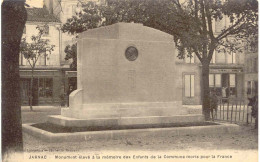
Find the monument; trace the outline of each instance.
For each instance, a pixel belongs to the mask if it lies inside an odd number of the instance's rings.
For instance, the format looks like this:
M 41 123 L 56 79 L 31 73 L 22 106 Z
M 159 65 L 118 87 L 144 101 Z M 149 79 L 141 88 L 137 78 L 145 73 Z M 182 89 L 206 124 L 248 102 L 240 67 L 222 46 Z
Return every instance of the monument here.
M 171 35 L 152 28 L 146 27 L 141 24 L 129 23 L 118 23 L 112 25 L 89 30 L 80 34 L 77 43 L 78 48 L 77 83 L 78 89 L 72 92 L 69 97 L 70 106 L 61 110 L 61 116 L 50 116 L 48 121 L 57 124 L 67 126 L 112 125 L 125 125 L 154 124 L 183 122 L 190 122 L 203 121 L 203 116 L 200 114 L 188 114 L 188 110 L 182 107 L 182 75 L 177 68 L 175 63 L 176 57 L 176 49 Z

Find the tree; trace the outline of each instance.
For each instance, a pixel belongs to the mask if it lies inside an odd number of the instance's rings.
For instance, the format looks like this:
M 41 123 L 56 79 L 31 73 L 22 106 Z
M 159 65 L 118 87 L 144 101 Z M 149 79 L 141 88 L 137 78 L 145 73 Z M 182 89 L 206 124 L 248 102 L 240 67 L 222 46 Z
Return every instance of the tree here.
M 79 20 L 77 16 L 74 16 L 66 21 L 68 22 L 64 24 L 61 29 L 64 33 L 67 32 L 73 35 L 77 33 L 80 33 L 87 30 L 87 28 L 96 28 L 100 26 L 101 18 L 100 14 L 99 16 L 100 6 L 95 5 L 95 3 L 93 2 L 84 3 L 80 1 L 79 0 L 79 4 L 83 7 L 87 14 L 86 15 L 80 14 L 81 18 L 81 19 L 85 19 L 86 21 L 82 20 L 84 21 Z M 77 44 L 73 44 L 71 45 L 67 45 L 65 48 L 64 52 L 66 53 L 65 60 L 73 59 L 72 60 L 72 62 L 70 66 L 71 70 L 77 70 Z
M 250 30 L 257 28 L 258 10 L 258 2 L 255 0 L 242 0 L 238 1 L 232 0 L 223 1 L 219 0 L 196 0 L 181 4 L 178 0 L 174 0 L 173 3 L 177 10 L 174 14 L 175 20 L 181 24 L 185 24 L 184 28 L 176 28 L 173 32 L 175 43 L 179 51 L 179 57 L 182 58 L 187 50 L 188 56 L 190 56 L 194 52 L 202 65 L 202 88 L 203 110 L 206 121 L 209 117 L 209 65 L 215 50 L 221 50 L 228 53 L 240 51 L 243 46 L 243 40 L 250 34 Z M 229 18 L 229 25 L 225 26 L 219 33 L 214 33 L 212 24 L 214 20 L 220 20 L 224 18 Z M 178 33 L 174 33 L 177 29 Z
M 199 59 L 202 66 L 202 82 L 201 86 L 203 111 L 206 120 L 210 119 L 209 98 L 209 65 L 213 55 L 214 51 L 223 51 L 229 53 L 240 51 L 243 49 L 244 42 L 257 35 L 258 27 L 257 21 L 258 17 L 258 1 L 256 0 L 199 0 L 141 0 L 108 0 L 106 5 L 96 5 L 93 3 L 82 4 L 83 10 L 68 20 L 62 27 L 62 31 L 71 34 L 79 33 L 86 30 L 119 22 L 127 22 L 144 23 L 142 24 L 168 33 L 174 36 L 175 45 L 178 50 L 178 58 L 182 59 L 186 57 L 192 57 L 193 53 Z M 218 33 L 213 32 L 213 21 L 219 21 L 225 18 L 229 19 L 229 25 L 223 27 L 223 29 Z
M 53 45 L 49 45 L 49 40 L 47 39 L 43 39 L 42 37 L 44 33 L 45 29 L 39 26 L 38 26 L 35 28 L 39 30 L 39 31 L 38 35 L 34 36 L 36 35 L 31 36 L 31 42 L 28 43 L 25 38 L 22 39 L 20 48 L 20 52 L 24 57 L 27 61 L 31 67 L 31 73 L 30 92 L 29 96 L 30 102 L 30 108 L 31 112 L 33 110 L 32 106 L 33 94 L 32 96 L 33 90 L 33 86 L 34 72 L 36 65 L 36 64 L 40 57 L 43 57 L 45 60 L 49 54 L 50 55 L 52 51 L 53 51 L 55 46 Z
M 72 44 L 74 45 L 67 45 L 65 48 L 64 52 L 66 53 L 65 60 L 73 59 L 72 60 L 72 62 L 70 66 L 70 69 L 76 71 L 77 69 L 77 44 Z
M 257 95 L 251 98 L 248 98 L 249 100 L 248 106 L 251 106 L 252 107 L 252 111 L 251 114 L 254 119 L 255 117 L 255 129 L 258 129 L 258 94 L 255 94 Z
M 23 150 L 22 128 L 21 115 L 20 90 L 20 86 L 19 65 L 19 51 L 20 43 L 23 32 L 24 27 L 27 19 L 27 14 L 24 6 L 26 2 L 23 0 L 4 0 L 2 4 L 2 33 L 1 37 L 2 49 L 2 64 L 1 68 L 2 74 L 2 106 L 1 104 L 2 114 L 2 159 L 4 159 L 8 156 L 10 152 L 22 152 Z

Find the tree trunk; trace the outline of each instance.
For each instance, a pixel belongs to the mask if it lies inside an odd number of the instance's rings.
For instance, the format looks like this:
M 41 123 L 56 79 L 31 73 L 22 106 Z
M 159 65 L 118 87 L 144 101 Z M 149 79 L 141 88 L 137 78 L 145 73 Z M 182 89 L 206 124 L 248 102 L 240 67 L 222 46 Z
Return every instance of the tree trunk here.
M 23 151 L 22 129 L 21 114 L 20 84 L 19 67 L 19 53 L 20 43 L 24 28 L 27 17 L 26 11 L 24 5 L 24 1 L 20 0 L 5 0 L 2 4 L 2 67 L 1 65 L 2 79 L 2 115 L 2 160 L 10 155 L 10 153 L 18 153 Z
M 209 63 L 205 62 L 203 62 L 202 65 L 202 104 L 203 114 L 205 118 L 206 121 L 210 120 L 210 99 L 209 95 L 210 97 L 209 84 Z
M 33 111 L 32 103 L 33 101 L 33 86 L 34 72 L 34 67 L 32 67 L 31 79 L 30 84 L 30 97 L 29 95 L 30 99 L 30 111 Z

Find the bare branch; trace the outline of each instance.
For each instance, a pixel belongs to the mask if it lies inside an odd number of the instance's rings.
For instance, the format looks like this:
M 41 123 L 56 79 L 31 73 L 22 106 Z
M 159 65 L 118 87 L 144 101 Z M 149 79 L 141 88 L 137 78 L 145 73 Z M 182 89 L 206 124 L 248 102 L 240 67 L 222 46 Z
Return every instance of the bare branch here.
M 63 12 L 63 10 L 61 4 L 61 0 L 59 0 L 59 3 L 62 14 Z
M 39 52 L 38 54 L 39 51 L 36 53 L 35 62 L 35 66 L 41 54 Z
M 208 25 L 209 33 L 211 40 L 214 40 L 215 38 L 213 33 L 212 24 L 212 19 L 211 18 L 212 16 L 209 10 L 209 1 L 207 0 L 205 2 L 205 8 L 206 14 Z
M 243 28 L 244 30 L 244 25 L 243 24 L 237 28 L 232 29 L 231 28 L 229 32 L 223 35 L 221 35 L 223 36 L 218 39 L 220 40 L 222 39 L 225 38 L 230 35 L 234 35 L 240 33 Z
M 203 46 L 203 50 L 202 54 L 203 58 L 206 58 L 207 56 L 207 43 L 205 42 L 207 39 L 207 29 L 206 18 L 204 9 L 205 9 L 204 3 L 203 0 L 200 0 L 200 4 L 201 8 L 200 6 L 200 11 L 202 15 L 201 14 L 202 18 L 202 24 L 203 30 L 202 35 L 204 39 Z
M 33 67 L 30 61 L 30 58 L 26 58 L 27 62 L 29 63 L 31 67 Z
M 181 9 L 181 5 L 179 1 L 180 0 L 172 0 L 172 1 L 177 7 Z
M 195 5 L 194 3 L 195 12 L 194 10 L 195 14 L 194 12 L 195 15 L 195 18 L 197 22 L 201 22 L 200 21 L 198 14 L 199 10 L 198 4 L 198 0 L 194 0 Z M 199 33 L 202 34 L 202 31 L 200 27 L 199 28 Z M 198 25 L 199 25 L 199 24 L 198 23 Z
M 215 43 L 211 43 L 209 48 L 208 55 L 208 61 L 210 62 L 212 58 L 214 51 L 216 47 L 216 44 Z
M 198 51 L 193 52 L 195 53 L 197 57 L 200 61 L 201 63 L 202 61 L 202 59 Z
M 217 41 L 221 40 L 222 39 L 226 36 L 230 34 L 228 33 L 238 25 L 240 24 L 238 23 L 241 23 L 243 19 L 244 19 L 246 15 L 244 14 L 241 18 L 237 20 L 237 22 L 227 28 L 228 29 L 223 30 L 221 34 L 220 34 L 216 37 Z

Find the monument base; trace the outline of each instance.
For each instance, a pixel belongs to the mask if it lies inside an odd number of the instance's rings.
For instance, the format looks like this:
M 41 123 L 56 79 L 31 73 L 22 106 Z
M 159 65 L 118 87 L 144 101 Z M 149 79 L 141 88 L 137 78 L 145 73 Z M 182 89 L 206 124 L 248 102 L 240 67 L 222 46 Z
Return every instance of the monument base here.
M 129 125 L 146 125 L 155 124 L 178 123 L 185 123 L 200 122 L 204 121 L 204 116 L 200 113 L 192 114 L 188 107 L 182 107 L 181 102 L 168 102 L 164 103 L 156 102 L 150 103 L 123 103 L 117 104 L 113 103 L 107 104 L 90 104 L 84 105 L 80 108 L 75 109 L 71 108 L 63 108 L 61 111 L 61 115 L 49 116 L 48 122 L 59 125 L 64 126 L 74 126 L 78 127 L 95 126 L 106 126 Z
M 150 125 L 157 124 L 178 123 L 187 123 L 200 122 L 204 121 L 204 119 L 203 115 L 197 114 L 189 114 L 191 115 L 186 115 L 166 116 L 159 116 L 139 117 L 132 117 L 112 118 L 100 118 L 84 119 L 80 119 L 65 117 L 60 115 L 50 116 L 48 118 L 48 122 L 58 125 L 64 126 L 67 127 L 77 127 L 98 126 L 116 126 L 121 125 L 125 126 L 138 125 Z
M 65 117 L 80 119 L 112 118 L 133 117 L 138 117 L 161 116 L 165 116 L 184 115 L 188 114 L 187 108 L 183 107 L 182 106 L 182 102 L 180 101 L 176 101 L 172 102 L 147 102 L 125 103 L 112 103 L 92 104 L 74 105 L 69 108 L 67 108 L 61 109 L 61 115 Z

